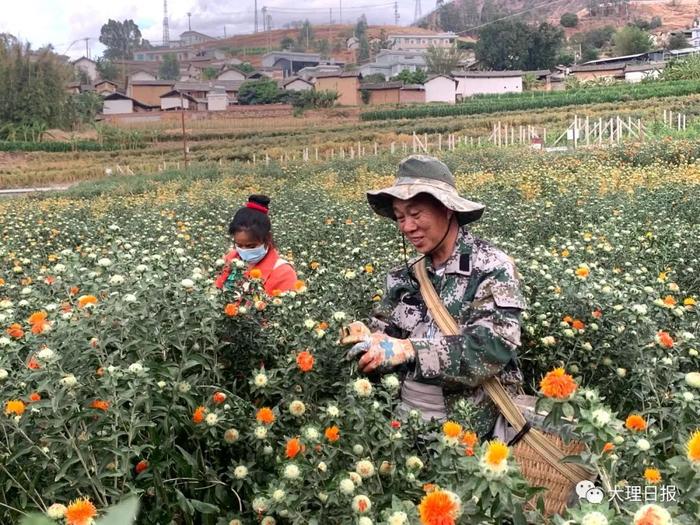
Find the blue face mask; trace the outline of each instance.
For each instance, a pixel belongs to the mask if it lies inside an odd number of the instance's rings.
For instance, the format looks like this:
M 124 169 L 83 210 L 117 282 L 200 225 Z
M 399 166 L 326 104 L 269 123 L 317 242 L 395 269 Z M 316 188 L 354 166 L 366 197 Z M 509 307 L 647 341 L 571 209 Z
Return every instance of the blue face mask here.
M 249 264 L 255 264 L 261 261 L 266 255 L 269 249 L 263 244 L 255 248 L 249 249 L 242 248 L 236 247 L 237 252 L 241 259 L 245 262 Z

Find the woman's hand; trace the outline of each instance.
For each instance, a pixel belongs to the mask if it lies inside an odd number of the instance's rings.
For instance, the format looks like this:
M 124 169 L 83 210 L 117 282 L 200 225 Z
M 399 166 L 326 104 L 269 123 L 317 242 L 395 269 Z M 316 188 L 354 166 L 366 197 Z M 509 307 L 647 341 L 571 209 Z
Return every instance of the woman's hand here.
M 339 344 L 346 346 L 347 345 L 352 345 L 369 340 L 371 336 L 371 333 L 368 327 L 362 322 L 355 321 L 341 328 L 340 331 Z

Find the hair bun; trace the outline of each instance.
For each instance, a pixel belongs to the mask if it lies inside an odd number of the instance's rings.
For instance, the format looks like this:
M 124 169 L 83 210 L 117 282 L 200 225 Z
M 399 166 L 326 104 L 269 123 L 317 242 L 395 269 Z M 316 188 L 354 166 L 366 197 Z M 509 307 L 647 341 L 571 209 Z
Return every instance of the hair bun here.
M 270 197 L 260 194 L 254 194 L 249 196 L 248 201 L 248 202 L 252 202 L 268 208 L 271 200 Z

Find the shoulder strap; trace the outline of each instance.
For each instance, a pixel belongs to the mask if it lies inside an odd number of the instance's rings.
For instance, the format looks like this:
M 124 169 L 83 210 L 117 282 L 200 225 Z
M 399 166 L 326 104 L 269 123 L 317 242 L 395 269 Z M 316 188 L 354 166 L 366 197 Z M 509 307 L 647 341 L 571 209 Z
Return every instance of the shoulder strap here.
M 524 441 L 534 449 L 552 466 L 570 481 L 576 483 L 590 478 L 590 472 L 578 465 L 561 461 L 565 455 L 537 429 L 531 428 L 524 417 L 498 379 L 494 377 L 484 382 L 482 386 L 506 419 Z M 416 277 L 420 285 L 420 292 L 434 320 L 444 335 L 456 336 L 461 334 L 460 328 L 452 317 L 437 293 L 428 276 L 424 258 L 414 266 Z

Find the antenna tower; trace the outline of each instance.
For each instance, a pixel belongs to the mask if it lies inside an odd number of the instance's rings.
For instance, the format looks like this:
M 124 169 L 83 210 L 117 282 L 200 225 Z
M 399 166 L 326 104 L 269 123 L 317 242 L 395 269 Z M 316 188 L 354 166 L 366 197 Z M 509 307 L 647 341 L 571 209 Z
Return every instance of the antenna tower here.
M 422 17 L 421 0 L 415 0 L 414 18 L 414 22 L 416 22 Z
M 398 9 L 398 1 L 395 1 L 394 4 L 394 15 L 395 25 L 398 26 L 400 17 Z
M 254 19 L 254 33 L 258 33 L 259 28 L 258 15 L 258 4 L 257 0 L 255 0 L 254 5 L 254 10 L 255 14 Z M 263 21 L 263 22 L 265 26 L 264 19 Z
M 164 6 L 163 29 L 163 46 L 168 47 L 170 42 L 169 35 L 169 26 L 167 8 L 167 0 L 164 0 Z

